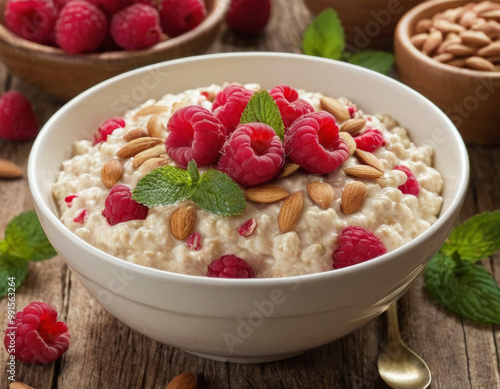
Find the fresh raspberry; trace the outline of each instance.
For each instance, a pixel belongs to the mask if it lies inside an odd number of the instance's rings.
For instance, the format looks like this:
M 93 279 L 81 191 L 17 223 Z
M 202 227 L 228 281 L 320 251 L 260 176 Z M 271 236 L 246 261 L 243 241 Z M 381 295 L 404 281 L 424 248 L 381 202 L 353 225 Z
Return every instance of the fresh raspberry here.
M 108 16 L 112 16 L 113 15 L 119 10 L 125 7 L 121 4 L 125 2 L 122 0 L 84 0 L 93 4 L 103 10 Z M 132 4 L 132 2 L 128 1 L 127 0 L 128 5 Z
M 5 12 L 5 24 L 8 29 L 15 34 L 23 38 L 37 43 L 49 45 L 52 44 L 53 31 L 57 16 L 57 10 L 52 0 L 9 0 L 6 5 Z
M 43 302 L 32 302 L 21 311 L 16 313 L 14 319 L 10 321 L 4 337 L 4 347 L 18 360 L 24 363 L 37 364 L 47 364 L 53 362 L 66 352 L 69 346 L 71 334 L 65 322 L 57 321 L 58 313 L 56 309 Z
M 307 113 L 314 112 L 314 109 L 311 104 L 304 100 L 299 98 L 299 94 L 295 89 L 285 85 L 278 85 L 269 92 L 278 105 L 285 127 L 289 128 L 296 119 Z
M 284 163 L 284 149 L 283 144 L 280 139 L 276 134 L 273 128 L 263 123 L 255 123 L 240 124 L 225 143 L 222 149 L 222 155 L 219 161 L 218 169 L 227 174 L 235 181 L 246 186 L 252 186 L 269 181 L 279 173 Z
M 83 224 L 87 221 L 88 217 L 88 213 L 87 209 L 82 209 L 76 213 L 73 219 L 73 222 L 81 224 Z
M 186 240 L 186 246 L 190 249 L 194 251 L 199 251 L 201 248 L 201 237 L 200 233 L 196 232 L 190 235 Z
M 147 206 L 143 205 L 132 199 L 131 195 L 131 191 L 129 187 L 122 184 L 114 186 L 110 191 L 105 201 L 105 207 L 102 213 L 110 225 L 115 225 L 119 223 L 134 220 L 142 220 L 146 218 L 149 210 Z
M 340 167 L 349 157 L 349 149 L 347 144 L 339 135 L 339 129 L 336 123 L 334 116 L 324 111 L 307 113 L 295 121 L 285 134 L 284 144 L 287 156 L 293 161 L 309 172 L 315 174 L 324 174 L 329 173 Z
M 211 112 L 204 108 L 197 106 L 186 106 L 174 112 L 167 124 L 168 134 L 165 144 L 168 156 L 179 164 L 186 167 L 189 161 L 194 160 L 198 166 L 205 166 L 216 162 L 221 148 L 225 141 L 225 134 L 223 125 Z
M 271 11 L 271 0 L 232 0 L 226 19 L 226 22 L 229 28 L 234 31 L 245 34 L 258 34 L 264 29 L 268 22 Z
M 55 26 L 55 33 L 56 43 L 65 51 L 71 54 L 77 54 L 95 51 L 100 45 L 104 39 L 107 33 L 108 23 L 107 18 L 104 12 L 93 4 L 82 0 L 70 0 L 64 7 L 60 13 Z
M 35 137 L 37 134 L 39 129 L 36 117 L 29 100 L 22 94 L 16 91 L 4 92 L 0 97 L 0 138 L 1 138 L 11 141 L 25 141 Z
M 350 226 L 343 229 L 338 239 L 338 247 L 333 254 L 333 267 L 337 269 L 354 265 L 369 260 L 386 253 L 387 251 L 382 241 L 371 232 L 360 227 Z
M 354 139 L 356 143 L 357 148 L 368 152 L 372 152 L 381 146 L 385 144 L 385 142 L 382 134 L 379 130 L 375 129 L 368 129 L 360 135 L 355 137 Z
M 204 1 L 202 0 L 163 0 L 159 5 L 161 26 L 162 30 L 171 38 L 175 37 L 191 30 L 200 24 L 205 17 L 207 13 Z
M 231 255 L 223 255 L 209 264 L 207 274 L 208 277 L 223 278 L 255 278 L 253 270 L 245 260 L 234 255 L 230 254 Z
M 403 165 L 398 165 L 393 168 L 400 171 L 405 173 L 407 177 L 407 181 L 402 185 L 398 186 L 398 189 L 404 194 L 408 194 L 418 196 L 420 190 L 420 186 L 418 181 L 412 171 L 407 167 Z
M 141 4 L 137 3 L 125 8 L 113 15 L 111 20 L 110 33 L 117 45 L 126 50 L 135 50 L 148 48 L 156 44 L 160 41 L 162 32 L 160 22 L 158 10 L 151 6 L 146 4 Z
M 105 121 L 99 128 L 96 135 L 94 136 L 94 140 L 93 144 L 95 145 L 99 143 L 107 141 L 108 134 L 109 136 L 115 129 L 120 128 L 124 128 L 126 124 L 122 118 L 118 117 L 114 117 Z
M 248 102 L 254 93 L 254 92 L 239 85 L 230 85 L 217 93 L 216 97 L 213 103 L 212 109 L 214 114 L 222 123 L 226 129 L 226 135 L 231 134 L 240 122 L 241 116 Z

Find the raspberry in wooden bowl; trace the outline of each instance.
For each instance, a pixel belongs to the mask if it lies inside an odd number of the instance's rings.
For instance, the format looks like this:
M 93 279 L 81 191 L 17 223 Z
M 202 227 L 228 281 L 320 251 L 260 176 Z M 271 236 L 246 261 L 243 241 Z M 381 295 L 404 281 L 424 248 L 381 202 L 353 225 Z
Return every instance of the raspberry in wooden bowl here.
M 197 3 L 204 4 L 203 19 L 193 28 L 186 32 L 187 26 L 181 25 L 168 32 L 171 37 L 167 39 L 166 31 L 152 30 L 159 42 L 150 47 L 144 42 L 134 42 L 132 37 L 123 36 L 123 32 L 132 31 L 127 25 L 131 22 L 136 30 L 152 27 L 144 25 L 139 26 L 133 19 L 127 21 L 127 14 L 120 19 L 121 23 L 113 23 L 113 16 L 111 12 L 121 12 L 113 10 L 99 9 L 99 24 L 88 25 L 89 21 L 96 19 L 86 14 L 79 21 L 80 28 L 86 28 L 91 31 L 91 36 L 76 43 L 79 34 L 67 39 L 59 38 L 59 43 L 51 41 L 58 24 L 57 15 L 65 10 L 54 6 L 48 11 L 40 12 L 38 19 L 32 15 L 35 25 L 41 27 L 32 33 L 22 33 L 27 30 L 22 25 L 14 23 L 7 28 L 4 13 L 7 1 L 0 0 L 0 59 L 15 75 L 50 95 L 63 100 L 68 100 L 91 86 L 118 74 L 143 66 L 171 59 L 204 53 L 215 38 L 224 20 L 229 4 L 227 0 L 196 0 Z M 161 77 L 153 72 L 145 87 L 153 88 L 161 81 Z M 72 19 L 67 22 L 67 32 L 72 33 L 76 32 Z M 142 13 L 137 13 L 137 18 L 142 21 L 152 16 Z M 42 29 L 48 22 L 47 12 L 53 16 L 50 24 L 51 28 Z M 119 48 L 112 38 L 113 33 L 122 47 L 128 50 L 117 50 Z M 94 7 L 82 0 L 75 1 L 89 8 Z M 88 46 L 93 39 L 99 47 Z M 102 28 L 100 35 L 96 36 L 96 28 Z M 21 20 L 23 14 L 15 14 Z M 145 4 L 134 4 L 140 8 Z M 61 27 L 60 36 L 65 31 Z M 169 25 L 176 24 L 169 20 Z M 55 1 L 54 4 L 65 3 Z M 21 37 L 32 38 L 34 41 Z M 193 2 L 182 2 L 186 4 Z
M 407 289 L 449 234 L 464 198 L 468 179 L 468 160 L 464 145 L 452 123 L 436 106 L 407 87 L 377 73 L 340 62 L 300 55 L 272 53 L 238 53 L 177 60 L 161 64 L 157 70 L 172 75 L 161 90 L 149 91 L 145 99 L 128 102 L 120 94 L 140 82 L 153 67 L 139 69 L 100 84 L 71 101 L 48 122 L 34 144 L 29 163 L 29 179 L 34 201 L 47 235 L 84 287 L 104 308 L 127 325 L 156 340 L 210 358 L 243 362 L 269 361 L 287 357 L 327 343 L 355 330 L 383 311 Z M 297 104 L 284 105 L 278 116 L 298 115 L 285 131 L 269 132 L 269 128 L 250 119 L 225 139 L 231 121 L 224 104 L 214 107 L 217 96 L 226 101 L 237 92 L 246 99 L 242 87 L 256 98 L 271 99 L 282 94 Z M 165 187 L 150 190 L 158 175 L 167 177 Z M 202 142 L 215 144 L 223 136 L 220 156 Z M 176 128 L 194 120 L 192 130 L 184 131 L 184 141 Z M 263 184 L 254 174 L 258 170 L 271 174 Z M 170 176 L 176 178 L 184 189 L 172 191 Z M 407 240 L 400 234 L 425 227 Z M 400 124 L 372 113 L 390 113 Z M 414 220 L 405 229 L 394 220 Z M 240 85 L 228 92 L 227 79 Z M 412 170 L 416 183 L 399 163 Z M 198 127 L 200 122 L 211 129 L 208 133 Z M 170 193 L 166 202 L 156 195 Z M 79 123 L 69 132 L 67 123 Z M 324 75 L 328 73 L 330 82 L 325 86 Z M 289 72 L 281 72 L 285 61 Z
M 500 133 L 499 129 L 500 113 L 498 107 L 500 100 L 500 20 L 500 1 L 483 1 L 479 2 L 432 0 L 419 5 L 407 12 L 401 19 L 395 31 L 395 52 L 397 69 L 402 81 L 431 100 L 446 113 L 456 126 L 467 143 L 474 144 L 492 145 L 500 143 Z

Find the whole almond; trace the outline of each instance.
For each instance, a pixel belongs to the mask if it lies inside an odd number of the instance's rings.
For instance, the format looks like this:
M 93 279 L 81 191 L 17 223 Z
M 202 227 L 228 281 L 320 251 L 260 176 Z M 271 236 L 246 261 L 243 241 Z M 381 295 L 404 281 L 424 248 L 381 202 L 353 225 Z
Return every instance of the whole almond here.
M 424 33 L 419 33 L 411 37 L 410 40 L 415 47 L 420 50 L 421 49 L 422 49 L 424 43 L 427 39 L 429 35 L 428 33 L 422 32 Z
M 492 10 L 497 8 L 498 4 L 495 3 L 491 1 L 481 1 L 473 5 L 472 10 L 477 13 L 481 13 Z
M 17 381 L 10 383 L 9 388 L 10 389 L 34 389 L 34 388 L 24 383 Z
M 140 165 L 139 170 L 141 173 L 146 174 L 159 167 L 166 166 L 172 161 L 168 158 L 162 158 L 154 157 L 152 158 L 147 160 L 143 163 Z
M 384 171 L 384 166 L 380 159 L 377 158 L 373 153 L 369 152 L 360 149 L 356 149 L 355 155 L 360 162 L 364 164 L 368 165 L 378 170 L 383 173 Z
M 448 65 L 456 67 L 460 67 L 460 68 L 465 66 L 465 58 L 456 58 L 450 61 L 444 62 Z
M 445 53 L 437 54 L 437 55 L 432 57 L 435 61 L 443 63 L 446 62 L 450 61 L 456 57 L 453 54 L 444 52 Z
M 304 200 L 302 191 L 296 191 L 287 197 L 284 201 L 281 207 L 278 217 L 278 226 L 282 232 L 288 232 L 292 230 L 295 226 L 299 220 L 302 211 L 303 205 Z
M 359 178 L 364 178 L 371 179 L 380 178 L 383 174 L 383 172 L 371 166 L 365 165 L 357 165 L 359 166 L 354 166 L 348 167 L 343 169 L 344 173 L 351 176 Z
M 440 46 L 443 41 L 443 35 L 441 31 L 439 30 L 435 30 L 430 33 L 427 39 L 424 43 L 422 48 L 422 52 L 427 55 L 431 54 Z
M 496 21 L 492 20 L 491 20 L 478 27 L 478 30 L 484 33 L 490 38 L 493 40 L 499 40 L 500 38 L 500 23 Z
M 439 19 L 439 20 L 434 21 L 433 26 L 438 29 L 444 34 L 450 33 L 451 32 L 458 33 L 466 30 L 465 29 L 465 28 L 459 24 L 451 22 L 447 20 L 443 19 Z
M 486 59 L 490 62 L 495 63 L 493 64 L 498 64 L 500 61 L 500 55 L 496 56 L 488 57 L 484 58 Z
M 300 167 L 301 166 L 295 163 L 285 163 L 285 164 L 278 175 L 277 178 L 282 178 L 287 177 L 291 175 L 297 171 Z
M 140 166 L 146 161 L 152 158 L 158 157 L 161 155 L 166 153 L 165 145 L 163 143 L 150 148 L 145 150 L 139 153 L 133 157 L 133 161 L 132 165 L 135 169 L 136 168 Z
M 482 47 L 487 45 L 492 42 L 491 38 L 487 36 L 484 32 L 480 31 L 467 30 L 459 34 L 463 44 L 476 47 Z
M 185 372 L 178 375 L 167 385 L 166 389 L 196 389 L 197 387 L 197 376 L 193 373 Z
M 289 196 L 289 192 L 285 189 L 277 186 L 269 185 L 261 185 L 248 188 L 244 191 L 244 195 L 246 199 L 252 201 L 260 203 L 270 203 L 278 201 L 283 199 Z
M 446 52 L 453 54 L 457 56 L 468 56 L 472 55 L 476 53 L 477 49 L 476 47 L 468 46 L 463 44 L 453 43 L 455 44 L 451 44 L 446 47 Z
M 149 136 L 153 137 L 160 138 L 163 130 L 163 127 L 160 116 L 155 114 L 156 115 L 152 115 L 148 121 L 147 125 L 147 129 Z
M 447 34 L 446 38 L 443 42 L 435 51 L 436 54 L 441 54 L 446 52 L 446 48 L 450 45 L 456 43 L 461 43 L 462 41 L 459 35 L 454 33 L 449 33 L 451 34 Z
M 140 109 L 135 113 L 134 117 L 136 118 L 138 117 L 145 116 L 153 114 L 160 114 L 168 111 L 168 107 L 164 106 L 160 106 L 152 105 L 154 106 L 150 106 L 144 107 Z
M 344 188 L 342 193 L 341 202 L 341 210 L 345 215 L 350 214 L 357 211 L 363 204 L 366 197 L 367 191 L 366 185 L 359 181 L 352 181 L 347 184 Z
M 472 57 L 467 58 L 465 62 L 465 66 L 474 70 L 485 71 L 495 71 L 495 65 L 489 61 L 481 57 L 476 56 L 472 56 Z
M 481 18 L 489 19 L 500 20 L 500 9 L 492 9 L 494 10 L 489 10 L 481 12 L 478 13 L 478 17 L 483 17 Z
M 349 148 L 349 155 L 351 155 L 352 156 L 356 150 L 357 146 L 357 145 L 352 135 L 346 132 L 339 132 L 339 136 L 346 142 Z
M 0 159 L 0 178 L 18 178 L 23 176 L 23 170 L 16 164 L 10 161 L 4 159 Z
M 471 10 L 466 10 L 461 16 L 459 20 L 459 24 L 466 28 L 470 28 L 471 25 L 475 22 L 477 17 L 475 12 Z
M 143 151 L 151 148 L 163 143 L 162 139 L 150 137 L 142 137 L 140 138 L 134 139 L 129 142 L 122 147 L 117 151 L 116 156 L 120 158 L 129 158 L 133 157 Z
M 121 163 L 117 159 L 113 159 L 106 162 L 101 169 L 101 178 L 104 185 L 108 188 L 112 188 L 120 179 L 123 175 L 124 169 Z
M 424 33 L 428 32 L 431 26 L 432 26 L 432 22 L 431 20 L 426 18 L 427 19 L 422 19 L 418 21 L 415 27 L 415 31 L 417 34 Z
M 147 137 L 148 135 L 147 131 L 142 128 L 137 128 L 133 129 L 124 135 L 123 138 L 125 141 L 130 142 L 130 141 L 138 138 Z
M 483 47 L 477 51 L 477 55 L 483 57 L 493 56 L 497 56 L 500 55 L 500 40 L 492 43 L 488 45 Z
M 350 115 L 348 110 L 346 106 L 336 99 L 328 96 L 323 96 L 320 100 L 321 108 L 331 114 L 340 122 L 350 119 Z
M 312 201 L 316 204 L 322 208 L 328 209 L 334 198 L 334 192 L 332 186 L 326 183 L 322 182 L 315 181 L 317 182 L 309 182 L 307 185 L 307 192 Z
M 347 120 L 341 124 L 340 129 L 340 131 L 350 133 L 351 135 L 360 132 L 366 125 L 366 120 L 362 118 L 357 118 L 355 119 L 351 119 Z
M 169 222 L 170 232 L 176 239 L 180 240 L 184 240 L 192 233 L 196 219 L 196 211 L 192 205 L 188 204 L 180 207 L 173 212 L 170 218 Z

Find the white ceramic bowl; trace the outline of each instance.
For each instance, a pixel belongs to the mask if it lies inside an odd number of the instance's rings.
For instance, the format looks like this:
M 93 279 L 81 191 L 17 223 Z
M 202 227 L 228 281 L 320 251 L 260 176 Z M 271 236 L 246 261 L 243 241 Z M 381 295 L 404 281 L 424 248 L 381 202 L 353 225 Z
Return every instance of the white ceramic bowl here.
M 432 103 L 406 86 L 374 72 L 347 64 L 315 57 L 280 53 L 234 53 L 195 57 L 167 62 L 135 70 L 104 82 L 83 93 L 68 103 L 50 119 L 41 131 L 31 151 L 28 168 L 29 183 L 37 212 L 48 237 L 74 274 L 87 290 L 110 314 L 137 331 L 156 340 L 209 358 L 239 362 L 260 362 L 281 359 L 330 342 L 357 329 L 382 312 L 405 292 L 450 233 L 464 198 L 469 178 L 468 156 L 460 136 L 450 120 Z M 344 95 L 358 103 L 366 113 L 390 113 L 410 130 L 411 135 L 416 144 L 432 143 L 436 150 L 435 165 L 444 177 L 444 202 L 440 218 L 432 227 L 407 245 L 376 259 L 348 268 L 317 274 L 277 279 L 254 279 L 244 280 L 216 279 L 171 273 L 129 263 L 100 251 L 74 235 L 59 221 L 51 190 L 62 161 L 70 157 L 73 142 L 92 135 L 72 128 L 94 128 L 105 118 L 119 114 L 150 98 L 158 98 L 165 94 L 225 81 L 258 82 L 266 89 L 282 83 L 335 96 Z

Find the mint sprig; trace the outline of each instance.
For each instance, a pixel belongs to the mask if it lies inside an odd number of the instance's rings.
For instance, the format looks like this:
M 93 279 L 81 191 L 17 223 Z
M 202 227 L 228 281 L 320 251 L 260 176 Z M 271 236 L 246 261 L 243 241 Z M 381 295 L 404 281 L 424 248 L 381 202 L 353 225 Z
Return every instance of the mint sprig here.
M 253 94 L 246 106 L 240 118 L 240 123 L 245 123 L 258 122 L 266 124 L 273 128 L 282 141 L 284 140 L 284 125 L 279 108 L 274 100 L 265 89 Z
M 433 257 L 425 271 L 425 280 L 428 291 L 432 299 L 449 310 L 472 321 L 489 324 L 500 324 L 500 290 L 493 276 L 483 267 L 474 262 L 488 257 L 500 249 L 500 211 L 482 213 L 471 218 L 455 228 L 446 243 L 441 247 L 440 252 Z
M 304 32 L 302 40 L 302 52 L 305 54 L 333 59 L 346 61 L 384 74 L 388 73 L 394 62 L 394 56 L 390 53 L 373 50 L 360 51 L 356 53 L 349 53 L 345 51 L 345 45 L 344 29 L 336 11 L 334 9 L 328 8 L 319 14 L 311 23 Z
M 243 212 L 246 206 L 244 194 L 237 184 L 227 175 L 212 168 L 200 175 L 195 162 L 190 161 L 186 170 L 178 167 L 166 166 L 155 169 L 141 179 L 132 192 L 132 198 L 138 202 L 149 207 L 164 206 L 189 199 L 206 211 L 215 214 L 222 216 L 237 215 Z
M 9 278 L 14 276 L 16 288 L 21 285 L 28 271 L 27 261 L 40 261 L 51 258 L 57 254 L 47 238 L 34 211 L 28 211 L 18 215 L 9 221 L 6 227 L 4 239 L 0 241 L 0 297 L 6 296 L 8 289 Z

